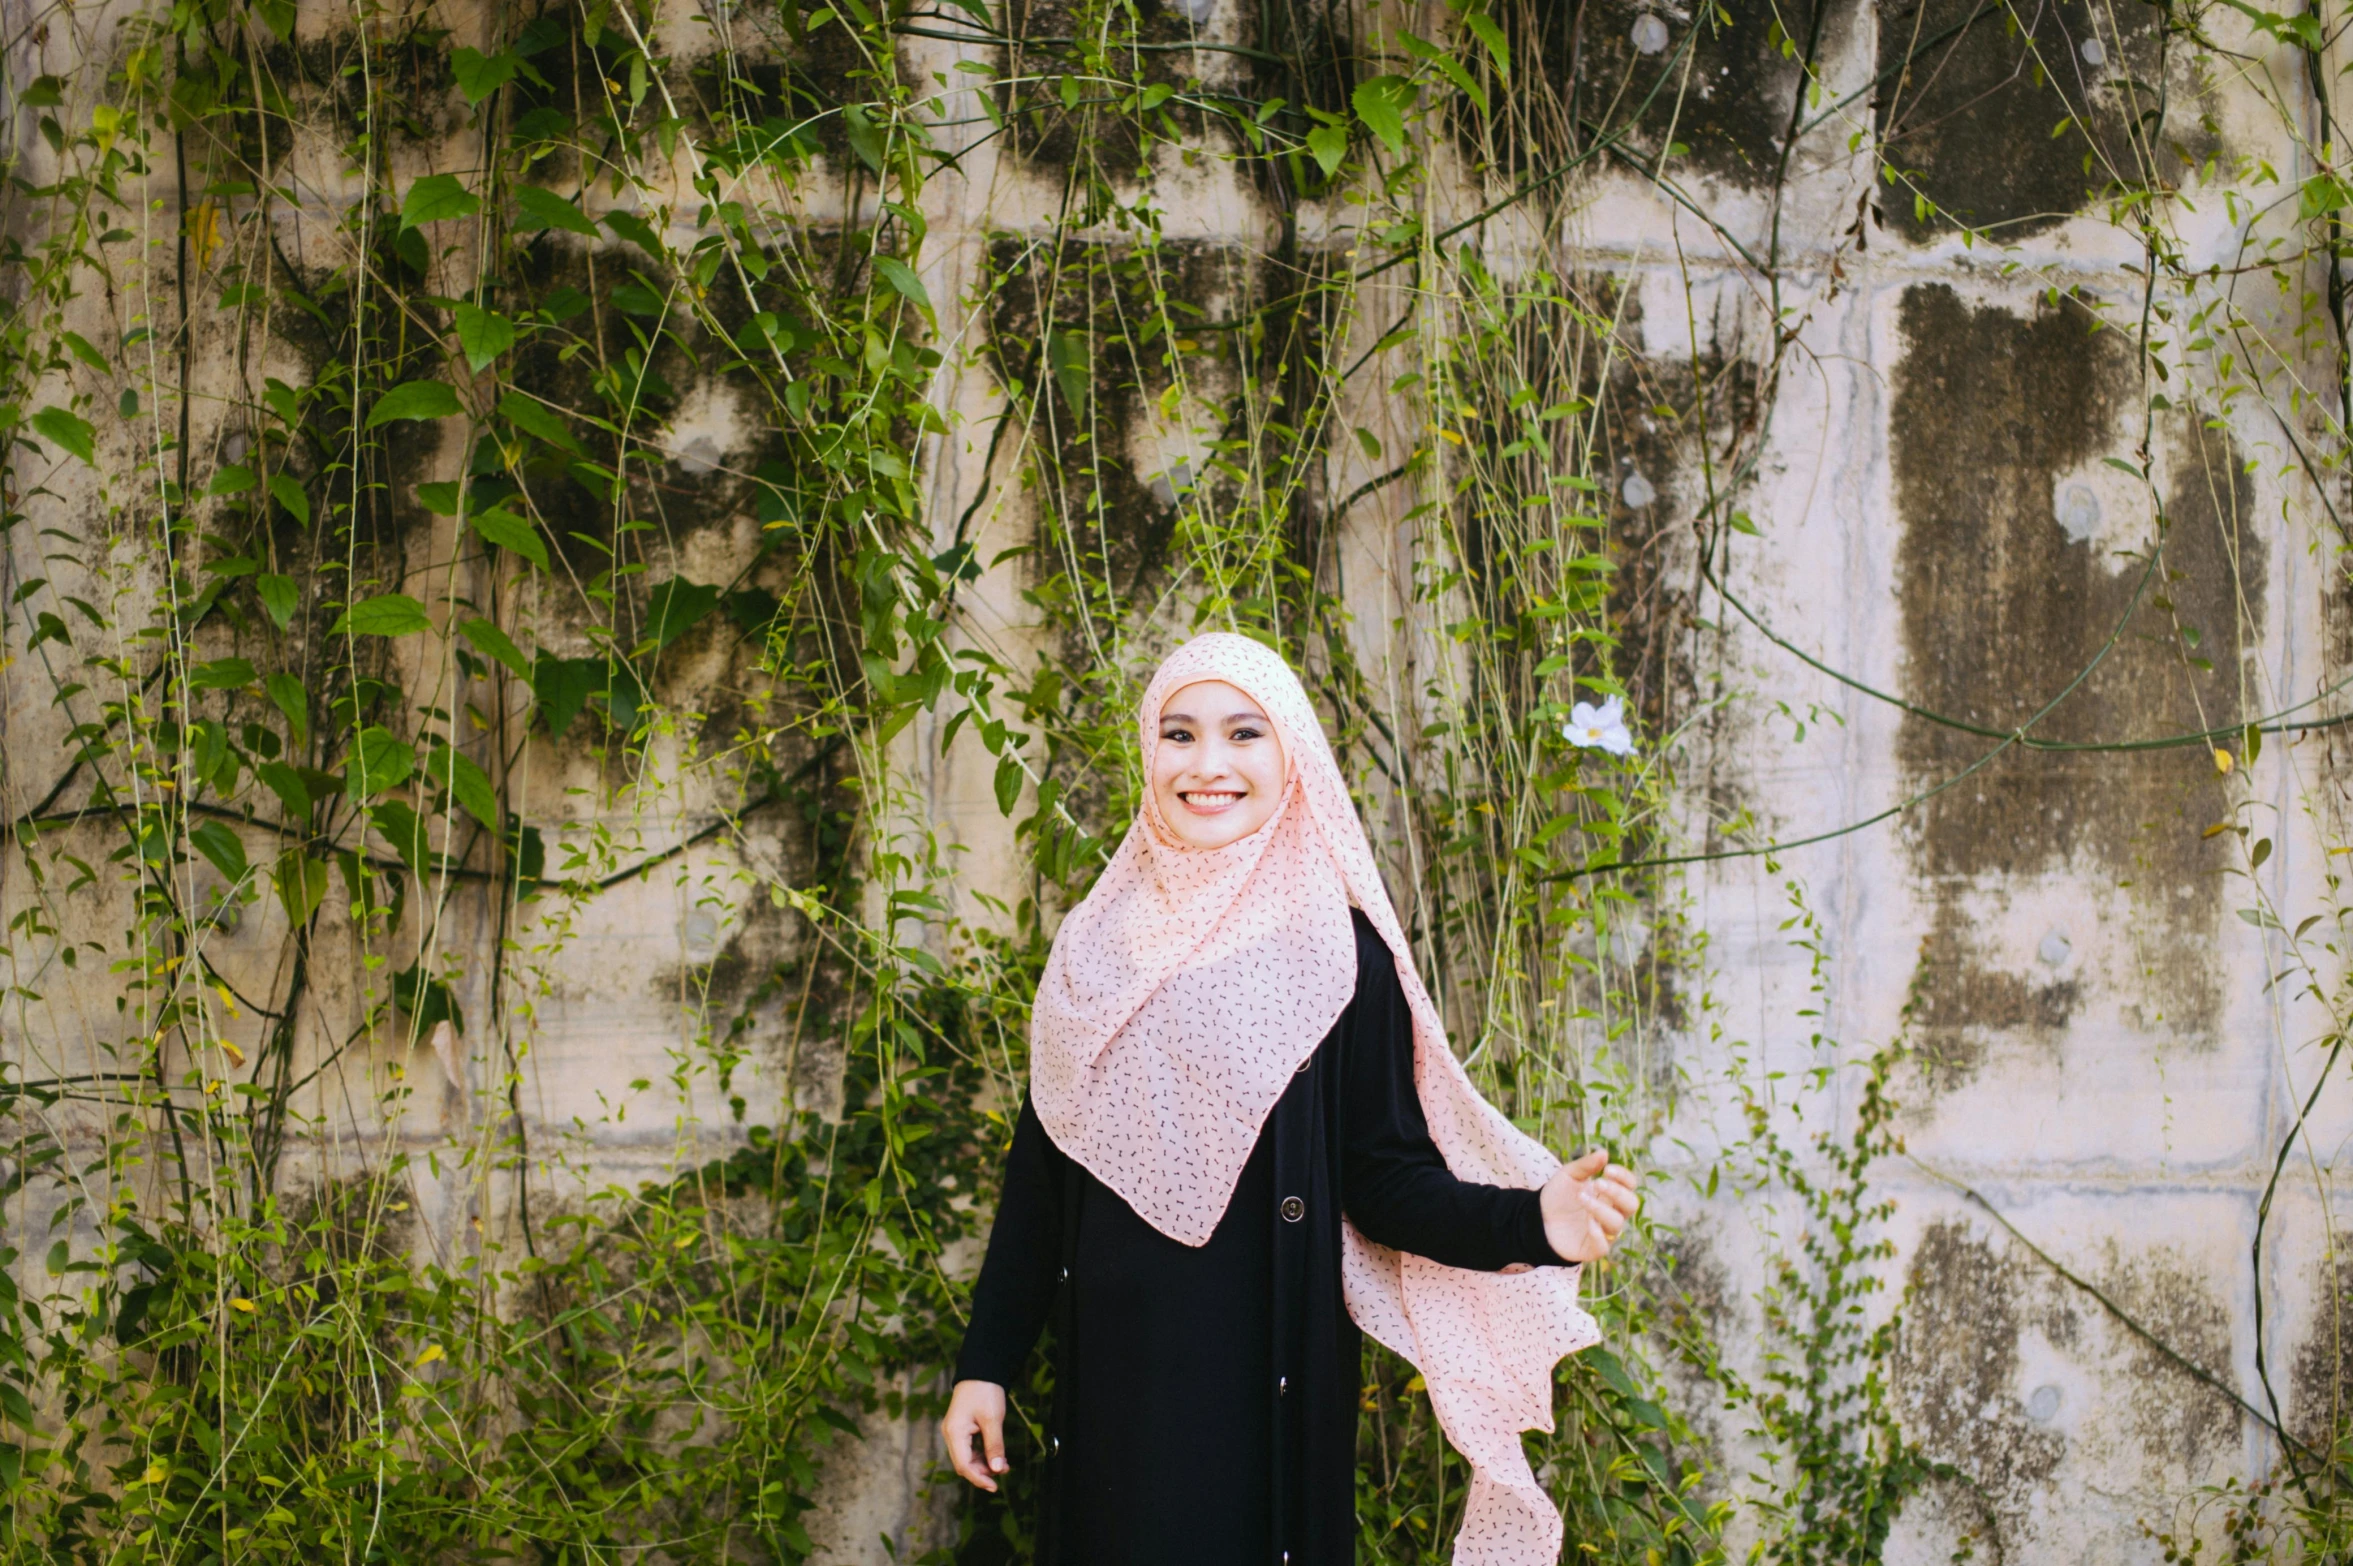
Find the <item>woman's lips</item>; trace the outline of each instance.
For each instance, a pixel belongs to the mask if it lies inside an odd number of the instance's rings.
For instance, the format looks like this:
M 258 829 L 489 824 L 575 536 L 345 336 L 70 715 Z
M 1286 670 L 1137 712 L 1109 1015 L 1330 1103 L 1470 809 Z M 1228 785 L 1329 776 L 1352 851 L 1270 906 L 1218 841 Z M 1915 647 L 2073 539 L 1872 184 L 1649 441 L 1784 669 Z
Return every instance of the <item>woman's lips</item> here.
M 1223 792 L 1202 791 L 1179 793 L 1179 799 L 1195 814 L 1211 814 L 1220 813 L 1238 803 L 1243 796 L 1237 792 Z

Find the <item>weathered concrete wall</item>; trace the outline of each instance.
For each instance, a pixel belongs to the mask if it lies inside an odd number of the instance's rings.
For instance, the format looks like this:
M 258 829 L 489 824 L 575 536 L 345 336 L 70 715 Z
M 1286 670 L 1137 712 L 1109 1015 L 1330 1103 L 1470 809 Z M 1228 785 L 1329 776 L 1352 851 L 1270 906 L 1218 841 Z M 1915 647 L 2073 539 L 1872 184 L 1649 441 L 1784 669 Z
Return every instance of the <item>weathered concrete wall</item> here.
M 1630 374 L 1684 388 L 1791 342 L 1769 400 L 1726 579 L 1768 625 L 1857 681 L 1998 734 L 2030 719 L 2086 666 L 2097 666 L 2035 732 L 2069 742 L 2135 739 L 2231 724 L 2314 696 L 2340 663 L 2333 541 L 2282 432 L 2310 414 L 2248 393 L 2220 413 L 2177 383 L 2154 384 L 2123 336 L 2144 290 L 2140 243 L 2085 198 L 2084 154 L 2123 164 L 2150 83 L 2175 94 L 2181 154 L 2222 159 L 2212 184 L 2170 216 L 2194 265 L 2234 265 L 2293 212 L 2224 202 L 2219 186 L 2301 166 L 2251 80 L 2208 81 L 2159 51 L 2153 12 L 2047 8 L 2024 34 L 1964 22 L 1961 0 L 1832 4 L 1818 20 L 1819 85 L 1784 156 L 1801 74 L 1780 41 L 1818 28 L 1811 13 L 1743 1 L 1697 47 L 1687 91 L 1644 112 L 1645 133 L 1685 142 L 1674 198 L 1633 168 L 1598 160 L 1566 184 L 1557 227 L 1507 212 L 1475 236 L 1496 267 L 1540 253 L 1625 299 Z M 1934 1489 L 1904 1515 L 1890 1559 L 1942 1562 L 1967 1532 L 1985 1559 L 2147 1561 L 2194 1487 L 2271 1473 L 2279 1444 L 2010 1236 L 1963 1186 L 2176 1350 L 2265 1408 L 2254 1324 L 2261 1298 L 2271 1383 L 2291 1429 L 2320 1433 L 2345 1387 L 2329 1154 L 2353 1128 L 2353 1095 L 2327 1090 L 2250 1267 L 2260 1196 L 2318 1061 L 2327 1016 L 2280 972 L 2279 931 L 2248 922 L 2247 843 L 2275 842 L 2259 878 L 2289 925 L 2325 905 L 2340 741 L 2316 734 L 2219 778 L 2205 749 L 2006 755 L 1896 819 L 1812 846 L 1692 869 L 1688 917 L 1712 941 L 1673 1055 L 1689 1086 L 1649 1156 L 1656 1208 L 1727 1343 L 1755 1342 L 1765 1234 L 1757 1210 L 1679 1184 L 1737 1136 L 1728 1082 L 1781 1071 L 1807 1128 L 1847 1124 L 1845 1092 L 1796 1093 L 1825 1033 L 1853 1051 L 1897 1036 L 1916 994 L 1899 1096 L 1908 1157 L 1884 1163 L 1908 1304 L 1894 1395 L 1911 1435 L 1975 1482 Z M 797 839 L 769 828 L 709 842 L 518 942 L 546 952 L 519 1101 L 546 1180 L 627 1181 L 735 1143 L 737 1095 L 755 1123 L 788 1094 L 823 1105 L 839 1066 L 801 1049 L 787 995 L 763 1004 L 746 1061 L 723 1091 L 699 1061 L 698 1022 L 792 959 L 795 935 L 764 889 L 791 876 Z M 1835 683 L 1762 637 L 1696 581 L 1687 525 L 1706 499 L 1693 437 L 1640 420 L 1616 430 L 1619 522 L 1660 544 L 1649 566 L 1672 603 L 1656 651 L 1690 691 L 1723 704 L 1677 753 L 1693 847 L 1812 837 L 1947 782 L 1993 745 Z M 925 188 L 923 274 L 952 352 L 937 387 L 955 426 L 927 449 L 927 501 L 943 537 L 975 503 L 982 559 L 1031 535 L 1018 444 L 987 461 L 994 343 L 1038 327 L 1035 300 L 972 307 L 987 257 L 1057 223 L 1066 145 L 986 136 L 978 121 L 941 135 L 970 149 Z M 1215 308 L 1258 295 L 1280 212 L 1228 163 L 1158 150 L 1150 179 L 1189 299 Z M 682 512 L 675 560 L 716 581 L 749 556 L 757 530 L 728 481 L 762 439 L 718 389 L 691 387 L 674 429 Z M 939 1525 L 924 1432 L 878 1423 L 813 1523 L 837 1560 L 878 1562 Z M 1336 561 L 1368 669 L 1411 692 L 1434 657 L 1405 575 L 1404 502 L 1382 495 L 1350 511 Z M 1693 24 L 1680 12 L 1599 0 L 1529 10 L 1517 36 L 1524 72 L 1605 92 Z M 940 750 L 929 718 L 904 740 L 923 793 L 901 807 L 963 847 L 961 892 L 1019 893 L 1017 851 L 976 746 Z M 1199 456 L 1201 437 L 1139 405 L 1114 408 L 1119 570 L 1149 579 L 1169 549 L 1170 498 L 1150 481 Z M 604 833 L 657 850 L 717 819 L 695 783 L 601 817 L 583 794 L 595 759 L 548 747 L 543 797 L 573 818 L 551 855 Z M 500 1060 L 417 1058 L 397 1131 L 419 1149 L 479 1144 Z M 511 1191 L 455 1163 L 420 1202 L 420 1226 L 460 1250 L 512 1221 Z M 50 969 L 51 1009 L 9 1024 L 33 1055 L 86 1048 L 106 997 Z M 963 634 L 1011 653 L 1039 634 L 1015 565 L 976 584 Z M 742 698 L 725 647 L 682 644 L 667 687 L 712 708 Z M 1003 65 L 997 51 L 910 37 L 900 63 L 914 80 Z M 1821 920 L 1830 962 L 1826 1008 L 1784 926 L 1792 880 Z M 1993 231 L 1973 244 L 1874 176 L 1873 136 L 1932 200 Z M 6 716 L 12 757 L 51 745 L 64 719 L 28 690 Z M 1410 445 L 1408 417 L 1369 376 L 1342 420 Z M 1242 46 L 1265 39 L 1254 0 L 1217 0 L 1203 35 Z M 1457 168 L 1431 195 L 1434 228 L 1492 199 Z M 266 902 L 222 946 L 275 957 L 285 930 Z M 324 146 L 297 160 L 324 210 L 351 198 Z M 1311 251 L 1349 247 L 1349 210 L 1301 211 Z M 2258 57 L 2255 74 L 2292 105 L 2308 89 L 2299 67 Z M 1378 465 L 1341 451 L 1327 491 L 1349 493 Z M 63 71 L 77 45 L 60 33 L 17 67 Z M 1395 303 L 1369 290 L 1352 331 L 1377 337 Z M 1248 91 L 1240 56 L 1213 55 L 1200 75 Z M 2169 523 L 2154 587 L 2141 586 L 2160 506 Z M 684 50 L 702 21 L 683 3 L 663 17 Z M 450 477 L 455 451 L 423 449 L 418 471 Z M 1533 170 L 1560 151 L 1537 137 L 1512 155 Z M 2249 311 L 2277 309 L 2262 279 L 2244 288 Z M 2067 70 L 2022 65 L 2026 38 Z M 23 529 L 15 579 L 39 574 Z M 319 242 L 290 211 L 289 244 Z

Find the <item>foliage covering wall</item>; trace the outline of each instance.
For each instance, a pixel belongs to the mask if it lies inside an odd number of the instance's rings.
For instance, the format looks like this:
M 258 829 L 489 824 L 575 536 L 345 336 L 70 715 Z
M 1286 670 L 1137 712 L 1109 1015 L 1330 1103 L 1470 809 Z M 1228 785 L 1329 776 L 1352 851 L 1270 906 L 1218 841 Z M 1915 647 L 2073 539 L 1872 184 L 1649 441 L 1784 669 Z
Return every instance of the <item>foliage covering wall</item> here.
M 1969 1551 L 2002 1552 L 2003 1478 L 1898 1417 L 1908 1315 L 1880 1172 L 1901 1149 L 1900 1101 L 1985 1011 L 1921 967 L 1887 1030 L 1841 1039 L 1833 945 L 1790 852 L 1950 808 L 1958 783 L 2190 757 L 2219 817 L 2198 871 L 2258 873 L 2278 837 L 2231 788 L 2335 708 L 2248 689 L 2266 570 L 2178 521 L 2243 516 L 2253 472 L 2330 553 L 2347 405 L 2331 19 L 2225 6 L 1772 8 L 1235 0 L 329 6 L 191 0 L 11 9 L 0 424 L 7 430 L 6 1311 L 0 1318 L 0 1552 L 23 1561 L 783 1561 L 881 1557 L 844 1519 L 880 1432 L 935 1409 L 1023 1068 L 1024 1008 L 1059 913 L 1081 894 L 1133 807 L 1132 701 L 1161 651 L 1210 625 L 1264 636 L 1308 670 L 1463 1053 L 1500 1104 L 1562 1147 L 1601 1138 L 1669 1161 L 1657 1227 L 1594 1283 L 1611 1344 L 1562 1367 L 1559 1428 L 1535 1441 L 1580 1559 L 1877 1560 L 1914 1497 L 1937 1495 Z M 2142 281 L 2137 300 L 2036 271 L 2045 316 L 2143 437 L 2084 493 L 2131 560 L 2122 586 L 1980 639 L 1961 618 L 2006 596 L 1935 554 L 1908 569 L 1951 590 L 1952 654 L 1914 660 L 1902 697 L 1810 653 L 1730 585 L 1774 572 L 1775 419 L 1834 355 L 1805 334 L 1875 245 L 1942 246 L 1953 276 L 2009 276 L 2026 239 L 2080 208 Z M 2275 1490 L 2177 1498 L 2207 1548 L 2322 1554 L 2344 1532 L 2336 1408 L 2302 1422 L 2146 1333 L 2240 1403 Z M 1409 1366 L 1368 1358 L 1360 1503 L 1370 1559 L 1443 1559 L 1462 1487 Z M 1846 821 L 1787 823 L 1716 770 L 1757 737 L 1836 729 L 1846 699 L 1910 723 L 1906 792 Z M 1766 1070 L 1730 1018 L 1703 885 L 1727 865 L 1772 887 L 1803 1071 Z M 921 1491 L 886 1548 L 942 1562 L 1026 1559 L 1025 1507 Z M 2337 1015 L 2333 923 L 2258 895 L 2249 917 L 2299 1004 Z M 1719 1202 L 1773 1212 L 1746 1301 L 1724 1297 L 1684 1216 Z M 2053 665 L 2021 709 L 1968 678 L 1968 646 L 2013 636 Z M 1968 401 L 2041 398 L 1984 367 L 2033 362 L 2032 343 L 1958 353 Z M 1593 241 L 1623 201 L 1667 220 L 1645 255 Z M 1765 653 L 1835 682 L 1794 705 L 1747 671 Z M 1574 709 L 1616 702 L 1631 748 L 1580 739 Z M 2080 460 L 2057 413 L 2022 437 L 2056 471 Z M 2242 241 L 2226 277 L 2203 225 L 2219 207 Z M 1992 184 L 1956 173 L 1970 140 L 2003 153 Z M 1957 482 L 1933 457 L 1896 475 L 1926 497 Z M 2254 407 L 2287 445 L 2234 447 Z M 2080 731 L 2078 688 L 2114 699 Z

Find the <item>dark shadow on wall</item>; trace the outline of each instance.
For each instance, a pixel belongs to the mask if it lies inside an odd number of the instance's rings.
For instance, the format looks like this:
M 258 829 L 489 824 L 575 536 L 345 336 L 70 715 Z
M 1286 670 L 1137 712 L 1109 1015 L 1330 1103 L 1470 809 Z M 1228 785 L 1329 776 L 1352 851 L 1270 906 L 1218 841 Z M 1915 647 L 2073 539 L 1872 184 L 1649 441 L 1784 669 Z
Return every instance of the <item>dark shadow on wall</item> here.
M 1876 88 L 1870 107 L 1885 161 L 1911 182 L 1886 192 L 1882 205 L 1899 228 L 1917 240 L 1957 226 L 1997 227 L 2000 239 L 2013 240 L 2057 224 L 2097 192 L 2150 178 L 2154 161 L 2170 173 L 2181 159 L 2168 144 L 2191 130 L 2179 113 L 2168 116 L 2157 136 L 2158 79 L 2164 68 L 2160 9 L 2147 3 L 2095 8 L 2078 0 L 1884 0 L 1880 7 Z M 1914 190 L 1940 211 L 1918 212 Z M 2190 152 L 2202 158 L 2207 147 L 2201 138 Z
M 2088 667 L 2092 672 L 2035 732 L 2051 741 L 2100 742 L 2176 736 L 2242 722 L 2240 665 L 2265 614 L 2266 561 L 2241 535 L 2253 490 L 2226 435 L 2171 413 L 2154 426 L 2167 522 L 2160 535 L 2140 499 L 2132 516 L 2105 516 L 2093 489 L 2108 457 L 2130 458 L 2139 425 L 2139 380 L 2130 345 L 2071 299 L 2020 315 L 1934 285 L 1912 288 L 1899 307 L 1905 355 L 1894 376 L 1891 437 L 1906 696 L 1932 711 L 1996 731 L 2022 724 Z M 1928 1044 L 1948 1069 L 1971 1071 L 1987 1035 L 2009 1026 L 2055 1026 L 2076 1004 L 2012 982 L 2020 1004 L 1981 1015 L 1964 1002 L 2005 985 L 1959 935 L 1972 921 L 1957 900 L 1985 884 L 2087 867 L 2130 892 L 2138 941 L 2155 958 L 2137 994 L 2138 1024 L 2200 1045 L 2214 1039 L 2222 999 L 2217 974 L 2178 955 L 2206 949 L 2221 913 L 2220 869 L 2236 846 L 2200 836 L 2217 811 L 2205 745 L 2132 753 L 2011 752 L 1913 815 L 1907 846 L 1938 907 L 1924 974 Z M 1908 715 L 1897 739 L 1905 790 L 1923 790 L 1970 767 L 1994 742 Z M 2142 549 L 2161 535 L 2163 556 L 2150 576 Z

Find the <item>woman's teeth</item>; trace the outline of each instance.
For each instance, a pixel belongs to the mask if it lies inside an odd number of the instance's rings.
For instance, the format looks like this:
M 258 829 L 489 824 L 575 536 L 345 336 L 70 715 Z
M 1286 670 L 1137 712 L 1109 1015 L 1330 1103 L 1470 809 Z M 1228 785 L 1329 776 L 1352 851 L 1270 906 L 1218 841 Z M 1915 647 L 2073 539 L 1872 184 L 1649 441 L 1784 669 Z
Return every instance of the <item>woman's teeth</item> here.
M 1242 796 L 1237 792 L 1190 792 L 1181 796 L 1188 804 L 1203 808 L 1218 808 L 1238 801 Z

